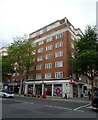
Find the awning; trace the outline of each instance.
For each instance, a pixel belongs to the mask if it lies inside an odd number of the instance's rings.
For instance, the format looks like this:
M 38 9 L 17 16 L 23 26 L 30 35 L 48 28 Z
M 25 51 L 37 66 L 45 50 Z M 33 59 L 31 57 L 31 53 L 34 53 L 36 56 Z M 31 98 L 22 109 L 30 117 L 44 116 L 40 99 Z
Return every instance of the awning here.
M 52 80 L 48 81 L 44 80 L 46 81 L 34 81 L 24 82 L 24 84 L 57 84 L 62 83 L 60 84 L 65 83 L 70 83 L 70 80 Z

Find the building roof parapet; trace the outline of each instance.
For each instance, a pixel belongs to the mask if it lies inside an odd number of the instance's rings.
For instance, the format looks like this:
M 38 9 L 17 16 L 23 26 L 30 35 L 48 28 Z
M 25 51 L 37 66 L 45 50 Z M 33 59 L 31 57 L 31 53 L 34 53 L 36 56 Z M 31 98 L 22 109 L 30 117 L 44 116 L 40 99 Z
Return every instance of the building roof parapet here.
M 81 30 L 79 28 L 75 29 L 73 25 L 69 22 L 69 21 L 66 17 L 60 20 L 58 20 L 40 29 L 30 34 L 29 35 L 30 38 L 34 38 L 38 36 L 43 34 L 44 33 L 48 32 L 53 29 L 60 26 L 61 25 L 66 24 L 71 30 L 72 32 L 73 30 L 74 34 L 78 35 L 82 35 L 83 34 Z

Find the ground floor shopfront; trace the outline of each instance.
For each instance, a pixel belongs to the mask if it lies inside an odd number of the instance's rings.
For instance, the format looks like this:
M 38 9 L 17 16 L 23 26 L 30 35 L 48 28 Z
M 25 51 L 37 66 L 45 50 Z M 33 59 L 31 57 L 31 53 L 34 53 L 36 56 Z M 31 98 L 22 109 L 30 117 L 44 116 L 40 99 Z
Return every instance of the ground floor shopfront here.
M 65 90 L 67 94 L 68 99 L 69 98 L 78 97 L 81 97 L 81 93 L 83 95 L 87 94 L 87 92 L 90 87 L 91 86 L 89 86 L 82 84 L 78 84 L 78 82 L 76 82 L 73 80 L 49 80 L 45 81 L 46 80 L 42 81 L 32 81 L 24 82 L 24 94 L 28 94 L 43 95 L 44 93 L 44 91 L 46 91 L 46 95 L 53 96 L 51 97 L 55 96 L 59 96 L 64 97 L 65 95 Z

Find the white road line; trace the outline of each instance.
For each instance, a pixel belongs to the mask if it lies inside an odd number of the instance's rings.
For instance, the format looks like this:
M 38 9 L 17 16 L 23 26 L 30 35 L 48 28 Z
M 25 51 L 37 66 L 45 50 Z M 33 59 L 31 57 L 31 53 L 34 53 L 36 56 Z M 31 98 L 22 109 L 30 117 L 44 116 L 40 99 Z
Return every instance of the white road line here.
M 49 105 L 48 105 L 44 105 L 48 107 L 54 107 Z
M 94 106 L 90 106 L 86 108 L 91 109 L 98 110 L 98 108 L 92 107 Z
M 63 109 L 71 110 L 73 109 L 67 108 L 56 106 L 53 107 Z
M 33 104 L 35 103 L 27 102 L 17 100 L 13 100 L 13 101 L 20 102 L 28 104 Z
M 80 112 L 85 112 L 82 110 L 74 110 Z
M 9 99 L 9 100 L 13 101 L 20 102 L 28 104 L 34 104 L 34 103 L 21 101 L 19 100 L 15 100 Z M 6 100 L 7 100 L 7 99 L 3 99 Z
M 46 105 L 44 106 L 55 108 L 64 109 L 71 110 L 73 109 L 67 108 L 56 106 Z
M 73 110 L 77 110 L 82 108 L 85 107 L 86 107 L 92 104 L 88 104 L 86 105 L 85 105 L 78 107 Z

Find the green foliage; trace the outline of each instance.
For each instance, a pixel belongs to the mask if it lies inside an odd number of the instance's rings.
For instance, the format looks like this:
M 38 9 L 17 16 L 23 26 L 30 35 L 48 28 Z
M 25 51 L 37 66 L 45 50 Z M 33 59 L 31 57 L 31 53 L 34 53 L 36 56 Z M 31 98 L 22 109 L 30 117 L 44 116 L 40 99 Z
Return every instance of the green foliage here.
M 22 81 L 27 78 L 25 77 L 28 75 L 30 67 L 33 66 L 34 62 L 34 59 L 32 53 L 34 50 L 33 43 L 31 39 L 27 39 L 27 36 L 25 35 L 22 37 L 18 37 L 14 38 L 13 37 L 14 41 L 8 48 L 8 56 L 11 62 L 16 69 L 16 70 L 20 75 L 20 80 L 21 78 L 20 82 L 20 86 L 19 93 L 21 94 L 22 85 Z M 16 68 L 15 66 L 16 64 Z
M 89 79 L 93 80 L 96 75 L 98 75 L 98 43 L 96 37 L 95 27 L 87 26 L 87 27 L 84 34 L 79 41 L 75 41 L 75 47 L 77 51 L 75 54 L 75 60 L 71 59 L 69 60 L 70 62 L 70 67 L 72 71 L 77 73 L 86 75 L 90 78 Z
M 28 39 L 25 38 L 27 37 L 24 37 L 20 38 L 22 37 L 17 37 L 15 38 L 14 39 L 14 43 L 11 44 L 8 48 L 8 52 L 9 54 L 8 55 L 11 60 L 12 65 L 13 64 L 17 63 L 18 67 L 17 66 L 17 70 L 20 74 L 23 73 L 24 68 L 27 72 L 28 72 L 28 71 L 31 65 L 32 66 L 33 66 L 34 60 L 32 54 L 32 53 L 34 50 L 33 46 L 32 47 L 33 42 L 32 44 L 32 40 Z
M 0 61 L 0 65 L 2 65 L 2 75 L 3 81 L 6 76 L 9 77 L 11 77 L 7 74 L 10 73 L 14 73 L 14 69 L 11 63 L 10 59 L 8 59 L 8 56 L 2 56 L 2 64 Z

